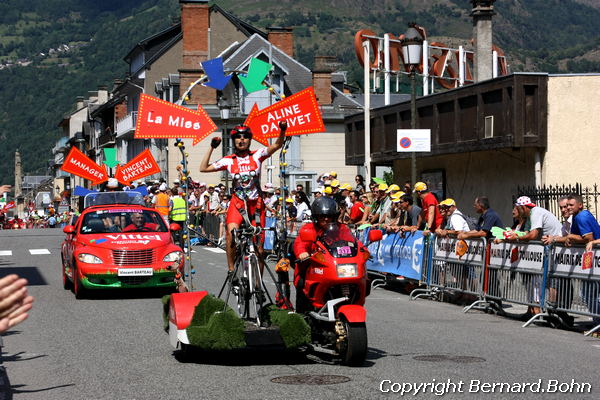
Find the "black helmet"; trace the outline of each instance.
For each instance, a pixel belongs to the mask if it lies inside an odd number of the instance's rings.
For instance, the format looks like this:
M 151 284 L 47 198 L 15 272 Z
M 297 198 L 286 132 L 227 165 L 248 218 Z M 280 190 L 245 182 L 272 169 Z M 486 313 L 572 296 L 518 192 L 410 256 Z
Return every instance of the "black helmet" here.
M 243 133 L 250 134 L 251 136 L 253 135 L 251 130 L 250 127 L 244 125 L 240 125 L 235 127 L 230 131 L 230 135 L 232 136 L 239 133 L 240 134 L 245 134 Z
M 316 221 L 319 216 L 326 216 L 331 217 L 334 221 L 337 220 L 339 213 L 339 209 L 337 204 L 332 198 L 323 196 L 314 200 L 311 206 L 311 214 L 314 221 Z

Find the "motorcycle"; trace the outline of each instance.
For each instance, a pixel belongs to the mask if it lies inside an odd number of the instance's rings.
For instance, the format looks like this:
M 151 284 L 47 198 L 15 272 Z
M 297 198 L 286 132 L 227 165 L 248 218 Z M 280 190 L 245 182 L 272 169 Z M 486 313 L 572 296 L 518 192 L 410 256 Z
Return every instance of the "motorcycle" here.
M 313 350 L 326 353 L 341 358 L 342 363 L 352 366 L 361 366 L 365 361 L 368 343 L 367 338 L 365 300 L 370 290 L 367 281 L 366 261 L 371 257 L 365 246 L 353 236 L 349 229 L 340 229 L 340 224 L 330 224 L 321 236 L 317 237 L 316 230 L 300 230 L 300 237 L 303 241 L 312 243 L 313 251 L 308 260 L 297 264 L 294 274 L 294 283 L 297 293 L 296 312 L 303 314 L 311 329 L 312 344 Z M 382 232 L 378 230 L 371 230 L 368 237 L 371 242 L 381 240 Z

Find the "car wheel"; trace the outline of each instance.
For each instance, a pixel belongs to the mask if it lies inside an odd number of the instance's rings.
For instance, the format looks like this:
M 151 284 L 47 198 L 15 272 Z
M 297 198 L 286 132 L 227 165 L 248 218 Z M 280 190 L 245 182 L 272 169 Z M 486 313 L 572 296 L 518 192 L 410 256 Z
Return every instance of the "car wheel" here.
M 73 267 L 73 289 L 75 296 L 75 298 L 79 300 L 85 298 L 85 289 L 82 284 L 79 278 L 77 269 Z
M 72 284 L 66 272 L 66 266 L 63 258 L 62 266 L 62 270 L 63 288 L 66 290 L 70 290 L 72 285 Z

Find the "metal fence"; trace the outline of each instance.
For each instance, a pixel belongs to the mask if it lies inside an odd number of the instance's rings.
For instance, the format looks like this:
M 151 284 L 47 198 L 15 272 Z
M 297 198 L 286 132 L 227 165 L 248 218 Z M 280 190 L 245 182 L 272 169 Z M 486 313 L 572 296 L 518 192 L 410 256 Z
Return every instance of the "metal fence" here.
M 589 210 L 593 215 L 598 216 L 598 203 L 600 199 L 600 193 L 597 183 L 590 187 L 583 187 L 581 184 L 577 183 L 573 185 L 545 185 L 537 187 L 533 186 L 521 186 L 517 187 L 517 194 L 513 196 L 513 203 L 519 196 L 528 196 L 537 205 L 550 211 L 560 219 L 561 216 L 558 204 L 558 198 L 572 194 L 576 194 L 582 196 L 585 208 Z
M 445 238 L 435 237 L 432 244 L 430 260 L 426 262 L 428 266 L 427 289 L 420 289 L 411 293 L 411 298 L 426 297 L 442 298 L 447 293 L 458 293 L 481 297 L 483 290 L 486 249 L 487 243 L 485 238 L 478 239 L 458 240 L 454 238 Z

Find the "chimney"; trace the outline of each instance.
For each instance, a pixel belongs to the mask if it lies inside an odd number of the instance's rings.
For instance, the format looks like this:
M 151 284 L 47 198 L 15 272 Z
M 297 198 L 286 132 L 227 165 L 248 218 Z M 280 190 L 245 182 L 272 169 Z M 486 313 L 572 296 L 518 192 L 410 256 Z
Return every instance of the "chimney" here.
M 180 95 L 195 81 L 200 78 L 202 72 L 200 63 L 208 59 L 209 51 L 210 9 L 207 0 L 179 0 L 181 8 L 181 22 L 183 38 L 183 54 L 182 67 L 180 71 Z M 216 95 L 215 90 L 207 87 L 200 86 L 196 86 L 190 94 L 187 104 L 212 104 L 216 103 Z
M 291 57 L 294 57 L 294 51 L 293 28 L 291 27 L 267 27 L 268 35 L 268 41 L 285 53 Z
M 475 82 L 492 79 L 493 75 L 492 66 L 493 62 L 492 57 L 492 17 L 495 13 L 493 7 L 494 0 L 471 0 L 473 7 L 471 14 L 473 21 L 473 26 L 475 42 L 475 55 L 474 59 L 475 73 Z
M 114 79 L 113 83 L 113 87 L 112 90 L 115 91 L 119 86 L 123 84 L 123 80 L 121 79 Z
M 332 79 L 331 75 L 335 68 L 337 60 L 335 56 L 314 56 L 313 79 L 313 86 L 317 100 L 320 105 L 332 105 L 332 100 L 331 91 Z
M 76 110 L 79 110 L 83 108 L 84 106 L 84 97 L 82 96 L 77 96 L 76 99 Z
M 97 103 L 99 104 L 103 104 L 107 102 L 108 100 L 108 90 L 107 86 L 103 85 L 102 86 L 98 86 L 97 97 Z

